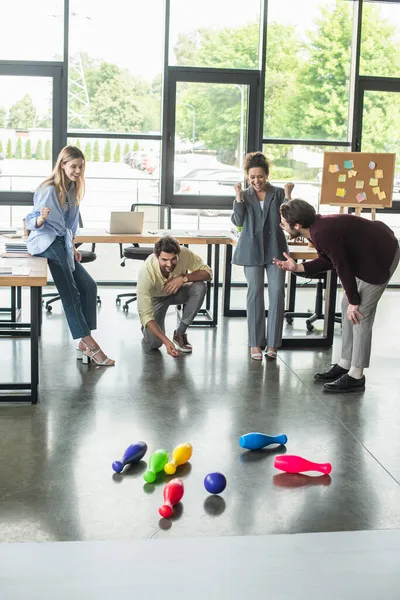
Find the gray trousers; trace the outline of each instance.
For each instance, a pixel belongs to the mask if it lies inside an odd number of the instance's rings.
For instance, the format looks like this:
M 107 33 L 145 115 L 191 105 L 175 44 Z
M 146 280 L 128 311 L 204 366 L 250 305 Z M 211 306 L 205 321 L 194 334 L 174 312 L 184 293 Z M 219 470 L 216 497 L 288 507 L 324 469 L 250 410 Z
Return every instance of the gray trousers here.
M 248 342 L 249 347 L 280 347 L 282 342 L 282 334 L 284 315 L 285 279 L 285 272 L 272 264 L 268 264 L 264 266 L 244 266 L 244 272 L 248 286 L 247 299 L 247 308 Z M 266 333 L 265 314 L 264 289 L 264 269 L 267 274 L 269 303 L 268 312 L 267 332 Z
M 370 360 L 372 336 L 372 329 L 375 317 L 378 302 L 387 286 L 399 262 L 400 256 L 400 249 L 398 249 L 390 269 L 390 275 L 388 281 L 380 285 L 373 285 L 356 278 L 358 291 L 362 302 L 359 306 L 359 311 L 363 317 L 356 326 L 347 318 L 347 310 L 349 303 L 345 293 L 342 302 L 342 349 L 341 358 L 350 362 L 353 367 L 365 368 L 369 366 Z
M 195 282 L 184 284 L 176 294 L 165 297 L 153 297 L 154 318 L 161 330 L 165 333 L 165 318 L 169 307 L 173 305 L 184 305 L 181 322 L 189 326 L 193 321 L 203 303 L 207 288 L 206 282 L 202 281 Z M 152 349 L 159 349 L 163 343 L 146 328 L 142 328 L 144 339 L 148 346 Z

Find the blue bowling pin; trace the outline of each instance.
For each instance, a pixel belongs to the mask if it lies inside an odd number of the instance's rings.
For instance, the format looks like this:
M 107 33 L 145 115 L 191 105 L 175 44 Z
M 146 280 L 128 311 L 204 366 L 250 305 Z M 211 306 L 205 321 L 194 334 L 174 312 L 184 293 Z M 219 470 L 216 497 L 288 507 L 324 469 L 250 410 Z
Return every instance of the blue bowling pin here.
M 140 441 L 130 445 L 126 450 L 121 460 L 122 461 L 115 461 L 112 463 L 112 467 L 115 472 L 120 473 L 126 465 L 130 464 L 134 464 L 139 462 L 147 452 L 147 445 L 144 441 Z
M 257 432 L 253 432 L 244 435 L 240 437 L 239 443 L 241 447 L 250 450 L 258 450 L 270 445 L 274 444 L 285 445 L 287 442 L 287 436 L 283 434 L 272 436 Z

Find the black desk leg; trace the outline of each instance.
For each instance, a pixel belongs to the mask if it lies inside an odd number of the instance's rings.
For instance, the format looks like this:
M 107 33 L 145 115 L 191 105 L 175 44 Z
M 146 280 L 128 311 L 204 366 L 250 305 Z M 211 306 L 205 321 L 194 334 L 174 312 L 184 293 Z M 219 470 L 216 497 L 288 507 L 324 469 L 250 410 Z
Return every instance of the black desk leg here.
M 38 289 L 38 308 L 37 306 L 38 313 L 39 331 L 38 335 L 41 336 L 43 318 L 42 301 L 42 296 L 43 288 L 41 287 L 39 288 Z
M 232 269 L 232 256 L 233 252 L 231 243 L 225 246 L 225 269 L 224 276 L 223 299 L 223 316 L 230 316 L 231 285 Z
M 22 289 L 20 285 L 17 289 L 17 309 L 19 309 L 20 310 L 22 306 Z
M 214 264 L 213 285 L 214 289 L 213 306 L 213 326 L 216 326 L 218 321 L 218 308 L 219 302 L 218 304 L 219 290 L 219 273 L 220 251 L 220 245 L 216 243 L 214 250 Z
M 31 400 L 32 404 L 36 404 L 38 401 L 39 368 L 39 340 L 40 320 L 38 316 L 40 307 L 40 292 L 41 288 L 32 286 L 30 289 L 30 295 L 31 327 L 30 335 L 31 345 Z
M 287 308 L 288 312 L 294 312 L 295 308 L 296 288 L 297 282 L 297 278 L 295 274 L 290 272 L 288 280 L 288 285 L 287 294 L 288 304 Z
M 206 310 L 209 311 L 211 306 L 211 283 L 207 281 L 206 305 Z M 212 262 L 212 245 L 208 243 L 207 248 L 207 265 L 211 266 Z

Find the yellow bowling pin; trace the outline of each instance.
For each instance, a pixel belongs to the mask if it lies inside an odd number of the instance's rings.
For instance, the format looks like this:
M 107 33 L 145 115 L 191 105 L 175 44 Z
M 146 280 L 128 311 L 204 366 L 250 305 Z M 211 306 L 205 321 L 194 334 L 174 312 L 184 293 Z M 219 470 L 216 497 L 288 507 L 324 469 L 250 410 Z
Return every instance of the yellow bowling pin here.
M 175 447 L 172 453 L 172 460 L 164 466 L 164 470 L 167 474 L 171 475 L 175 473 L 177 467 L 184 464 L 189 461 L 192 455 L 192 446 L 190 443 L 186 442 Z

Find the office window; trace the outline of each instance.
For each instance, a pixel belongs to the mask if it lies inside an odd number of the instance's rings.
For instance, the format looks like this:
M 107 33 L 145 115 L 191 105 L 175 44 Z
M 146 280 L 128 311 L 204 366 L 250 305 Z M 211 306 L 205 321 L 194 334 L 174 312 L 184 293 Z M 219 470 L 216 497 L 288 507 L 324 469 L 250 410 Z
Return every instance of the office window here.
M 76 145 L 82 149 L 86 159 L 86 168 L 85 173 L 86 191 L 81 207 L 81 213 L 85 227 L 103 229 L 109 225 L 110 211 L 129 211 L 133 203 L 160 203 L 159 189 L 160 170 L 159 168 L 160 142 L 151 140 L 102 139 L 72 137 L 68 139 L 68 144 Z
M 161 120 L 161 100 L 164 34 L 163 30 L 164 12 L 162 0 L 139 4 L 130 0 L 119 0 L 116 7 L 93 0 L 70 0 L 70 25 L 68 107 L 68 132 L 87 129 L 99 132 L 159 133 Z
M 64 9 L 64 0 L 41 0 L 37 2 L 30 0 L 1 1 L 0 10 L 1 33 L 0 38 L 0 60 L 45 61 L 63 60 Z
M 233 3 L 229 0 L 204 0 L 198 3 L 189 2 L 185 0 L 171 0 L 169 64 L 173 66 L 182 65 L 193 67 L 231 68 L 240 69 L 259 69 L 259 40 L 260 0 L 248 0 L 245 5 L 238 3 Z
M 52 109 L 53 83 L 52 78 L 28 76 L 0 76 L 0 191 L 34 191 L 40 183 L 51 172 L 52 144 Z
M 363 2 L 362 26 L 360 60 L 360 75 L 364 75 L 382 77 L 399 77 L 400 69 L 400 3 Z
M 270 166 L 270 170 L 269 179 L 272 184 L 283 188 L 286 182 L 293 182 L 295 187 L 291 198 L 300 198 L 308 202 L 317 208 L 319 204 L 320 188 L 322 179 L 323 161 L 324 151 L 337 151 L 339 152 L 348 151 L 348 147 L 335 147 L 288 145 L 272 145 L 264 144 L 263 151 L 269 162 Z M 326 210 L 323 206 L 323 212 L 336 212 L 336 208 Z
M 269 0 L 268 7 L 266 77 L 264 123 L 264 137 L 277 138 L 334 140 L 347 140 L 352 28 L 352 3 L 345 0 L 327 0 L 323 3 L 318 0 L 309 0 L 302 2 L 295 0 Z

